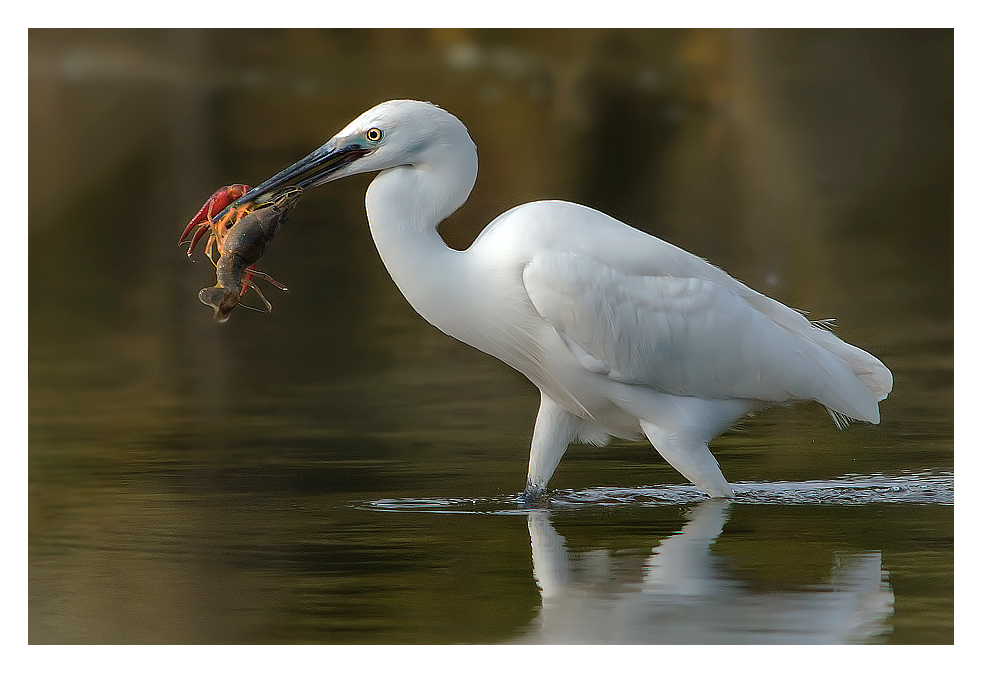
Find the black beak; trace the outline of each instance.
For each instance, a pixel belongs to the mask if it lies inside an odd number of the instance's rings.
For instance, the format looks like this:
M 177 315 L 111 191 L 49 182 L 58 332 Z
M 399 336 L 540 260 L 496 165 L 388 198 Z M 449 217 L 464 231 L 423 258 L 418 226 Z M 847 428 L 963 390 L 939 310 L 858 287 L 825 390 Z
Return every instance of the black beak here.
M 237 205 L 249 202 L 268 199 L 272 193 L 285 186 L 296 186 L 303 189 L 319 183 L 335 172 L 370 152 L 370 150 L 354 143 L 339 149 L 333 141 L 319 148 L 304 158 L 265 181 L 236 200 Z

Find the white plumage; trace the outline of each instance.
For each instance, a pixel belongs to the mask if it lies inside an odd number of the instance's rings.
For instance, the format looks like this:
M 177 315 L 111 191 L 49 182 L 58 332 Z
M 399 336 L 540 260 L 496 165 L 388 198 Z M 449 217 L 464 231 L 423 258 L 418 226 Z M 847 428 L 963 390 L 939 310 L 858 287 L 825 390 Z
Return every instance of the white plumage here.
M 510 210 L 491 223 L 465 252 L 448 249 L 435 230 L 439 222 L 465 202 L 477 177 L 477 154 L 466 129 L 457 118 L 433 105 L 414 101 L 390 101 L 365 112 L 322 148 L 256 189 L 271 189 L 289 177 L 325 166 L 308 184 L 321 184 L 350 174 L 381 171 L 367 191 L 366 204 L 371 232 L 386 266 L 404 296 L 422 316 L 444 332 L 498 358 L 525 374 L 542 392 L 542 403 L 533 433 L 526 496 L 543 491 L 569 443 L 576 438 L 601 445 L 611 436 L 635 438 L 644 434 L 673 467 L 713 497 L 733 495 L 706 443 L 748 412 L 773 404 L 813 400 L 827 407 L 839 425 L 844 417 L 879 423 L 878 403 L 892 390 L 892 374 L 879 360 L 807 320 L 803 315 L 751 289 L 700 258 L 587 207 L 560 201 L 533 202 Z

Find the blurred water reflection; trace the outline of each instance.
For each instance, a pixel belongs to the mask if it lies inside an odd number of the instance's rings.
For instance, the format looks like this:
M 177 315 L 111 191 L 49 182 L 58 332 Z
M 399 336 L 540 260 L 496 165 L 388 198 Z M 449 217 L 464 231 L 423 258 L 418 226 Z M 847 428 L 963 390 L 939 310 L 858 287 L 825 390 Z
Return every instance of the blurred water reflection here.
M 31 642 L 498 642 L 523 636 L 540 602 L 529 570 L 528 535 L 520 518 L 366 511 L 350 505 L 381 499 L 497 496 L 521 489 L 538 396 L 528 383 L 495 361 L 452 342 L 416 317 L 385 274 L 364 224 L 363 180 L 310 193 L 264 259 L 267 270 L 290 287 L 271 316 L 246 313 L 219 327 L 195 297 L 213 272 L 208 264 L 191 265 L 174 243 L 185 222 L 217 185 L 261 180 L 319 145 L 363 109 L 393 96 L 434 100 L 466 122 L 479 148 L 480 174 L 472 199 L 440 231 L 453 246 L 464 247 L 491 218 L 522 201 L 556 197 L 585 203 L 710 259 L 738 278 L 815 318 L 837 317 L 841 337 L 881 357 L 895 374 L 895 390 L 882 408 L 883 423 L 837 432 L 818 408 L 769 409 L 718 440 L 713 448 L 730 480 L 759 484 L 865 476 L 911 476 L 927 491 L 953 476 L 952 31 L 481 30 L 173 31 L 32 30 L 29 34 L 29 577 Z M 952 641 L 952 500 L 941 502 L 737 506 L 713 548 L 773 593 L 827 585 L 835 553 L 880 550 L 896 601 L 883 640 L 906 643 Z M 575 560 L 582 550 L 633 550 L 639 559 L 682 525 L 674 509 L 628 508 L 552 517 Z M 648 447 L 621 443 L 605 450 L 573 446 L 551 484 L 562 491 L 675 484 L 680 480 Z M 713 567 L 732 579 L 735 566 Z
M 536 629 L 526 640 L 539 643 L 660 643 L 665 644 L 804 643 L 825 644 L 867 642 L 889 630 L 884 621 L 893 613 L 893 594 L 881 565 L 880 552 L 835 555 L 828 582 L 792 591 L 762 591 L 743 582 L 727 569 L 725 561 L 711 554 L 711 545 L 723 532 L 731 504 L 716 499 L 699 504 L 687 514 L 688 523 L 677 533 L 659 542 L 648 559 L 598 550 L 576 556 L 569 554 L 563 538 L 555 531 L 545 510 L 528 515 L 535 577 L 542 592 L 542 609 Z

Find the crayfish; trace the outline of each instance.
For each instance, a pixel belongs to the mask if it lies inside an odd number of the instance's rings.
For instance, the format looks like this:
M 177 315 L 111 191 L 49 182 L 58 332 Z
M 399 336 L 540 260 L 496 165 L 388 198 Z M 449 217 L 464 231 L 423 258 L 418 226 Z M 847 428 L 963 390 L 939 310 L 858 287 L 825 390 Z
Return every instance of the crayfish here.
M 205 203 L 184 230 L 179 240 L 179 245 L 185 243 L 194 229 L 187 253 L 190 258 L 196 245 L 206 232 L 210 233 L 204 252 L 216 268 L 217 285 L 200 290 L 199 295 L 200 302 L 214 308 L 214 319 L 222 324 L 228 320 L 233 309 L 240 304 L 240 299 L 251 287 L 263 303 L 269 313 L 273 307 L 256 284 L 255 279 L 263 279 L 283 291 L 287 288 L 267 274 L 254 268 L 284 221 L 287 213 L 295 206 L 303 192 L 302 188 L 291 186 L 268 196 L 264 195 L 263 200 L 236 204 L 237 200 L 249 191 L 249 186 L 237 184 L 220 188 Z M 213 249 L 218 249 L 219 259 L 214 258 Z

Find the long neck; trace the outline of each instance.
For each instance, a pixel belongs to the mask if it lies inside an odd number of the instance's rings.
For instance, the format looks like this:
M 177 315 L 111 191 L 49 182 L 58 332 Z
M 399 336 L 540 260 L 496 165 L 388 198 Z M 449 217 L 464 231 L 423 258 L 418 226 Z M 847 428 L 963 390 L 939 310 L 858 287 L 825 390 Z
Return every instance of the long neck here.
M 446 333 L 468 342 L 468 322 L 464 314 L 470 281 L 466 260 L 467 254 L 448 248 L 437 232 L 438 223 L 461 206 L 470 194 L 477 172 L 476 154 L 458 151 L 444 154 L 430 161 L 413 166 L 401 166 L 382 171 L 370 185 L 366 195 L 366 207 L 371 233 L 384 264 L 401 292 L 419 314 Z

